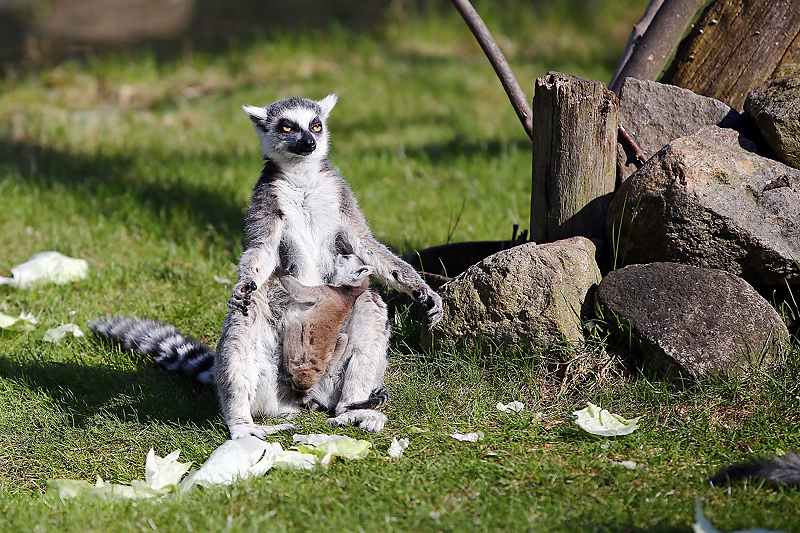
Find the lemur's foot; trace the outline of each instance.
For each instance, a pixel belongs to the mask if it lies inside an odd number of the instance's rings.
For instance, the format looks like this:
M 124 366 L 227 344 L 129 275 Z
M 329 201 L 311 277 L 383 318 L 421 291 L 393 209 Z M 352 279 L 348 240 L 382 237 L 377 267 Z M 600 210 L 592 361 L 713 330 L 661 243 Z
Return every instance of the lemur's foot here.
M 278 432 L 283 431 L 294 430 L 295 428 L 294 424 L 288 423 L 270 426 L 255 424 L 238 424 L 230 427 L 231 439 L 237 439 L 249 436 L 254 436 L 261 439 L 264 439 L 266 435 L 272 435 Z
M 373 409 L 382 405 L 388 402 L 390 398 L 390 395 L 388 389 L 382 387 L 372 391 L 368 399 L 362 402 L 358 402 L 346 405 L 345 407 L 345 411 L 367 409 Z
M 251 303 L 250 297 L 253 292 L 257 289 L 257 285 L 255 281 L 246 279 L 238 282 L 233 288 L 232 295 L 227 304 L 229 308 L 239 310 L 244 316 L 248 316 L 248 309 Z
M 382 413 L 369 409 L 358 409 L 346 412 L 334 418 L 328 418 L 327 424 L 333 426 L 343 426 L 349 424 L 355 425 L 366 431 L 374 433 L 379 433 L 383 428 L 388 418 Z

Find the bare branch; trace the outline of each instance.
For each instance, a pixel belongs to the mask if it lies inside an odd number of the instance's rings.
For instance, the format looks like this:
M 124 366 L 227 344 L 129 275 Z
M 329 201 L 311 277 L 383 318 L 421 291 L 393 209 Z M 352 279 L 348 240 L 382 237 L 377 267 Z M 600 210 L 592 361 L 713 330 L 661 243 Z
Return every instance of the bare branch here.
M 452 0 L 454 5 L 464 19 L 486 55 L 499 78 L 526 132 L 531 139 L 533 138 L 532 123 L 532 111 L 527 97 L 520 85 L 503 54 L 480 16 L 468 0 Z
M 652 20 L 665 0 L 651 0 L 642 17 L 639 22 L 635 24 L 628 39 L 624 52 L 608 85 L 610 87 L 616 84 L 616 81 L 622 69 L 628 61 L 641 38 L 649 26 Z
M 615 79 L 615 83 L 608 87 L 617 94 L 626 76 L 648 80 L 655 80 L 664 68 L 668 59 L 675 50 L 694 17 L 710 0 L 665 0 L 657 12 L 628 60 Z

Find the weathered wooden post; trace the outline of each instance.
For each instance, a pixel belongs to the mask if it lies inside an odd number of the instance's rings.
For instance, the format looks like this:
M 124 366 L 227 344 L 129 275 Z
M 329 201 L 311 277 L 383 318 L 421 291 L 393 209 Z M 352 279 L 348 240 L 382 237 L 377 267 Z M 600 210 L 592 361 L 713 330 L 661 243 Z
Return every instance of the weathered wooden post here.
M 800 60 L 800 3 L 796 0 L 717 0 L 708 7 L 693 26 L 691 31 L 679 46 L 674 60 L 663 76 L 661 82 L 690 89 L 694 92 L 721 100 L 730 106 L 741 111 L 746 96 L 772 74 L 780 65 Z
M 605 217 L 616 184 L 616 149 L 618 125 L 617 98 L 603 83 L 560 73 L 549 72 L 546 76 L 537 79 L 533 104 L 533 152 L 530 239 L 538 244 L 575 236 L 605 239 Z

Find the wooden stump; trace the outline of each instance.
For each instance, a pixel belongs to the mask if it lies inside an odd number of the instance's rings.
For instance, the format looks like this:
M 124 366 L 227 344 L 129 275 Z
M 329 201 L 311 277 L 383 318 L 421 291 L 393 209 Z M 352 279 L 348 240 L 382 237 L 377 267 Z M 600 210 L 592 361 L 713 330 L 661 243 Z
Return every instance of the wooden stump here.
M 675 59 L 662 77 L 661 82 L 686 88 L 696 93 L 715 98 L 740 111 L 748 93 L 763 82 L 782 64 L 800 59 L 800 2 L 796 0 L 716 0 L 703 13 L 687 37 L 683 40 L 678 48 Z
M 530 239 L 538 244 L 575 236 L 605 239 L 605 216 L 616 184 L 616 150 L 618 121 L 616 96 L 603 83 L 551 71 L 547 76 L 537 79 L 533 104 L 533 150 Z

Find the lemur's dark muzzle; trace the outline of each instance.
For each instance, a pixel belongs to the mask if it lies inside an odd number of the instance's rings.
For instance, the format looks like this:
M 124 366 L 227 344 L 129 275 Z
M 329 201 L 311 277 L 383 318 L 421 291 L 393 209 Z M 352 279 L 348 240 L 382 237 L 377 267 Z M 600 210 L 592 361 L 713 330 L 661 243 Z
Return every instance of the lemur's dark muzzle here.
M 307 131 L 303 131 L 301 135 L 289 148 L 290 152 L 299 155 L 309 155 L 316 149 L 316 142 L 312 134 Z

